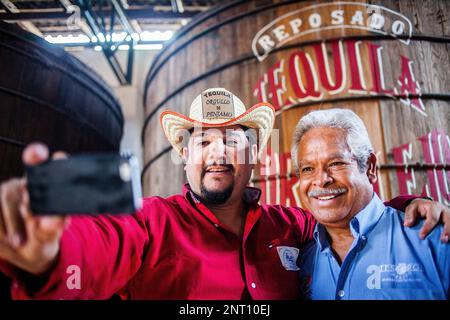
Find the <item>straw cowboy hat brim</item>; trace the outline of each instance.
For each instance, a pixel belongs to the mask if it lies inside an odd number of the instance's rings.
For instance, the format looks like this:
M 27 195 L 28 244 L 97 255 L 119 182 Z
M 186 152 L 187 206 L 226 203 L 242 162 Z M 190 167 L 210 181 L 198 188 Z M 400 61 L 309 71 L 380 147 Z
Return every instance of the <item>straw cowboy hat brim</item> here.
M 160 117 L 160 122 L 166 137 L 173 147 L 180 155 L 183 147 L 182 137 L 185 132 L 195 127 L 210 128 L 224 127 L 228 126 L 239 125 L 250 128 L 258 129 L 259 133 L 259 152 L 263 149 L 269 138 L 274 125 L 275 113 L 273 106 L 268 103 L 258 103 L 237 117 L 227 121 L 215 123 L 204 122 L 193 119 L 179 113 L 171 111 L 164 111 Z

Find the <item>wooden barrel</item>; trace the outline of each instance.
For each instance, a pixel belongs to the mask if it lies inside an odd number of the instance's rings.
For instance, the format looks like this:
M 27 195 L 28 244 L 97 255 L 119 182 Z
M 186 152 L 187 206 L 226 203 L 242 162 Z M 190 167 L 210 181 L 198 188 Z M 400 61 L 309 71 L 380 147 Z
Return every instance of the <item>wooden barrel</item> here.
M 0 22 L 0 173 L 0 181 L 23 173 L 21 155 L 24 145 L 34 141 L 45 142 L 52 150 L 64 150 L 70 153 L 97 151 L 118 151 L 123 129 L 123 117 L 119 103 L 113 96 L 109 87 L 92 70 L 72 56 L 32 34 L 26 32 L 16 26 Z
M 31 142 L 38 141 L 44 142 L 53 150 L 64 150 L 70 153 L 100 151 L 118 151 L 123 129 L 123 118 L 120 105 L 113 96 L 110 89 L 92 70 L 70 55 L 43 40 L 12 25 L 0 21 L 0 181 L 24 174 L 21 157 L 23 147 Z M 0 273 L 0 300 L 10 299 L 10 280 Z
M 450 28 L 450 1 L 392 0 L 359 1 L 275 1 L 231 1 L 205 13 L 182 29 L 156 59 L 147 75 L 145 97 L 145 124 L 142 135 L 145 152 L 145 165 L 142 177 L 146 194 L 168 195 L 179 192 L 184 179 L 182 164 L 176 165 L 171 161 L 174 157 L 158 123 L 160 112 L 169 109 L 188 114 L 188 109 L 195 96 L 208 87 L 225 87 L 240 97 L 249 107 L 257 102 L 266 101 L 272 103 L 277 111 L 275 129 L 266 154 L 255 171 L 252 182 L 264 191 L 260 202 L 299 205 L 297 180 L 293 172 L 290 156 L 290 147 L 293 131 L 300 117 L 313 110 L 339 107 L 352 109 L 364 120 L 380 161 L 380 177 L 376 190 L 384 198 L 406 193 L 425 194 L 446 204 L 450 204 L 450 142 L 449 138 L 450 116 Z

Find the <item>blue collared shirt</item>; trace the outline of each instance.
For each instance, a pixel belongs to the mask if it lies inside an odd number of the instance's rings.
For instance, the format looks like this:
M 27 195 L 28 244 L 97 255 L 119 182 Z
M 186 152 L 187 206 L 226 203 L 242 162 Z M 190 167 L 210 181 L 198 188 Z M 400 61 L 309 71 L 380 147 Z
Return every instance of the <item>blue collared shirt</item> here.
M 450 269 L 450 246 L 439 241 L 443 226 L 436 227 L 424 241 L 419 238 L 419 231 L 424 221 L 412 228 L 403 227 L 404 213 L 390 207 L 386 207 L 375 194 L 370 203 L 350 221 L 350 227 L 354 240 L 350 249 L 340 266 L 331 249 L 324 225 L 317 224 L 314 234 L 315 241 L 311 242 L 303 251 L 299 260 L 301 290 L 303 297 L 307 299 L 345 300 L 350 299 L 449 299 Z

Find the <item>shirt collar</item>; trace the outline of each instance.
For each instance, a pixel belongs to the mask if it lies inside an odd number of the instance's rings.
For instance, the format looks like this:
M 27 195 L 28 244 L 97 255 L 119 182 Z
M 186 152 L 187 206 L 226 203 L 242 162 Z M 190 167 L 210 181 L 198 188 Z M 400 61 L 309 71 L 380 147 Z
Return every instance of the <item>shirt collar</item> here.
M 252 205 L 253 205 L 257 204 L 260 198 L 261 194 L 261 190 L 257 188 L 247 186 L 246 188 L 245 186 L 244 196 L 244 200 L 247 204 Z M 198 195 L 193 192 L 189 184 L 187 182 L 183 187 L 183 194 L 185 198 L 189 200 L 190 197 L 196 204 L 197 204 L 201 202 L 201 201 Z
M 259 199 L 261 194 L 261 190 L 253 187 L 246 187 L 244 194 L 244 200 L 248 205 L 248 211 L 245 220 L 244 231 L 243 238 L 245 242 L 253 227 L 262 215 L 261 207 L 258 204 Z M 201 201 L 198 195 L 197 195 L 191 190 L 190 185 L 186 183 L 183 187 L 183 194 L 186 199 L 204 216 L 212 223 L 217 227 L 221 226 L 221 222 L 217 218 Z M 223 225 L 222 227 L 226 229 Z
M 369 204 L 356 215 L 350 222 L 350 228 L 352 233 L 355 238 L 361 235 L 365 235 L 372 230 L 381 217 L 386 207 L 380 199 L 377 194 L 374 193 L 373 197 Z
M 374 227 L 381 217 L 386 207 L 380 199 L 377 194 L 374 193 L 373 197 L 369 204 L 358 213 L 350 222 L 350 228 L 352 235 L 356 238 L 360 235 L 366 235 Z M 319 247 L 320 251 L 324 250 L 330 246 L 328 239 L 327 233 L 325 227 L 319 223 L 317 223 L 314 232 L 313 236 Z
M 314 231 L 313 236 L 319 247 L 319 250 L 322 251 L 330 246 L 328 239 L 326 230 L 324 226 L 322 224 L 318 223 L 316 223 Z

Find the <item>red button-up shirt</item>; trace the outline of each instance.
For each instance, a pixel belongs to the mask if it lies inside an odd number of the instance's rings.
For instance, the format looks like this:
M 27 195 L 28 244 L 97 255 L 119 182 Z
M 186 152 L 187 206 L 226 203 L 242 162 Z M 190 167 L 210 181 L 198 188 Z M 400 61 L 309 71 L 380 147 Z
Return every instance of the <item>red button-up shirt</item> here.
M 260 191 L 254 188 L 246 188 L 246 200 L 249 206 L 242 239 L 221 224 L 211 211 L 199 201 L 186 184 L 183 189 L 183 195 L 177 195 L 167 198 L 153 197 L 144 199 L 143 209 L 134 215 L 118 216 L 75 217 L 61 239 L 61 249 L 56 265 L 41 279 L 38 287 L 29 284 L 30 278 L 22 276 L 19 271 L 4 263 L 0 263 L 0 269 L 14 279 L 12 289 L 12 297 L 18 299 L 107 299 L 117 292 L 122 298 L 133 299 L 224 299 L 229 300 L 250 298 L 255 299 L 297 299 L 299 287 L 297 271 L 290 265 L 282 262 L 281 248 L 299 248 L 312 239 L 315 221 L 309 213 L 299 208 L 288 208 L 278 205 L 261 205 L 257 203 Z M 398 207 L 406 200 L 400 199 Z

